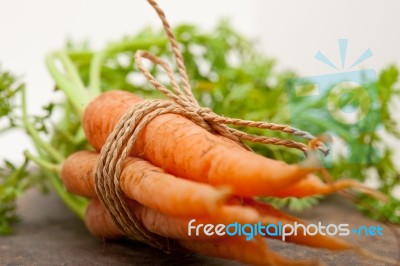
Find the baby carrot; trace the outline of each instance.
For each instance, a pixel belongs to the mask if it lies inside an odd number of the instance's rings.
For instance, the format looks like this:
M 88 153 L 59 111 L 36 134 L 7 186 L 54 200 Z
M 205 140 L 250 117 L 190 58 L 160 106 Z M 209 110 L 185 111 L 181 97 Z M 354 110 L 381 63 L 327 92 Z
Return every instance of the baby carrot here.
M 114 224 L 111 217 L 99 200 L 91 200 L 86 210 L 85 219 L 85 223 L 87 227 L 91 234 L 97 237 L 102 238 L 111 239 L 115 239 L 124 237 L 124 233 Z
M 359 191 L 370 195 L 377 198 L 382 198 L 378 192 L 366 187 L 366 186 L 359 182 L 355 180 L 349 179 L 343 179 L 330 183 L 324 183 L 320 178 L 313 174 L 309 174 L 307 177 L 283 189 L 272 192 L 269 196 L 282 197 L 304 197 L 316 195 L 329 194 L 343 190 L 349 188 L 354 189 Z
M 196 217 L 205 216 L 216 211 L 218 206 L 222 204 L 229 195 L 229 189 L 225 188 L 218 189 L 206 184 L 199 183 L 175 177 L 166 173 L 161 169 L 152 165 L 145 161 L 138 158 L 129 158 L 124 164 L 120 180 L 120 185 L 122 190 L 126 196 L 139 202 L 147 206 L 171 215 L 191 217 Z M 94 172 L 99 156 L 96 152 L 80 151 L 73 154 L 67 158 L 63 165 L 61 176 L 64 184 L 70 192 L 86 197 L 93 198 L 97 197 L 94 181 Z

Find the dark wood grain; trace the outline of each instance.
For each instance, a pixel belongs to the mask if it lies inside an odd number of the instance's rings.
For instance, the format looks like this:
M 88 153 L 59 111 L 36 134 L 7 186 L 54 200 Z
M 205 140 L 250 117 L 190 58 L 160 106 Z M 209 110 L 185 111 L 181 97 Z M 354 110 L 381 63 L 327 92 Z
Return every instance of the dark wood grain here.
M 86 229 L 82 221 L 75 217 L 60 201 L 55 195 L 43 196 L 32 190 L 19 201 L 19 208 L 23 221 L 16 226 L 16 234 L 6 237 L 0 237 L 0 265 L 110 265 L 241 265 L 236 262 L 197 255 L 183 256 L 170 256 L 139 243 L 128 241 L 104 242 L 91 236 Z M 352 226 L 367 225 L 377 225 L 377 222 L 369 220 L 358 213 L 352 205 L 334 196 L 314 209 L 303 212 L 301 216 L 310 221 L 328 223 L 348 223 Z M 384 264 L 364 259 L 351 253 L 335 253 L 302 247 L 277 241 L 268 241 L 272 249 L 293 258 L 317 257 L 329 265 L 372 265 L 376 266 Z M 348 240 L 382 255 L 395 258 L 397 254 L 396 243 L 389 229 L 384 227 L 384 237 L 362 237 L 358 236 L 348 237 Z

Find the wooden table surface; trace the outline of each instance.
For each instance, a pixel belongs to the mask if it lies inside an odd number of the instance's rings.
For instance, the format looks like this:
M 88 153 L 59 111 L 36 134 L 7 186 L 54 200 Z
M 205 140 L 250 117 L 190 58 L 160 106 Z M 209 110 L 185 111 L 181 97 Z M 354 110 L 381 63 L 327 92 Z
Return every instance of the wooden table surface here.
M 13 236 L 0 237 L 0 265 L 121 265 L 241 265 L 236 262 L 196 255 L 178 257 L 170 256 L 139 243 L 129 241 L 109 242 L 104 242 L 91 236 L 86 229 L 82 221 L 66 208 L 55 195 L 43 196 L 34 191 L 30 191 L 19 201 L 19 209 L 22 220 L 16 227 L 16 232 Z M 377 222 L 369 220 L 358 213 L 352 205 L 337 197 L 328 199 L 322 204 L 313 209 L 302 212 L 299 216 L 312 222 L 333 223 L 349 223 L 350 227 L 378 225 Z M 328 265 L 385 265 L 378 262 L 362 258 L 352 253 L 336 253 L 293 245 L 269 240 L 269 244 L 272 249 L 293 258 L 305 258 L 316 257 Z M 356 236 L 346 237 L 347 240 L 369 249 L 383 256 L 398 257 L 397 248 L 397 243 L 389 229 L 385 226 L 383 230 L 384 236 L 376 237 Z

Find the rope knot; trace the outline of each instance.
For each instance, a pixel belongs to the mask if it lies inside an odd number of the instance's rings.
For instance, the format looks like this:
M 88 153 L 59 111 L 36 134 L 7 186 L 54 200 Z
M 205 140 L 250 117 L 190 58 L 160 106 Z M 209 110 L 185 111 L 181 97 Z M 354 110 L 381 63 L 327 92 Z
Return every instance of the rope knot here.
M 208 126 L 208 128 L 204 128 L 207 130 L 211 132 L 218 132 L 218 129 L 214 127 L 216 127 L 216 125 L 211 118 L 217 116 L 210 108 L 206 107 L 200 107 L 200 106 L 196 108 L 196 112 L 201 118 Z
M 199 115 L 200 116 L 206 121 L 207 121 L 208 116 L 214 114 L 215 116 L 215 114 L 210 108 L 206 107 L 199 107 L 198 109 L 197 107 L 197 112 Z

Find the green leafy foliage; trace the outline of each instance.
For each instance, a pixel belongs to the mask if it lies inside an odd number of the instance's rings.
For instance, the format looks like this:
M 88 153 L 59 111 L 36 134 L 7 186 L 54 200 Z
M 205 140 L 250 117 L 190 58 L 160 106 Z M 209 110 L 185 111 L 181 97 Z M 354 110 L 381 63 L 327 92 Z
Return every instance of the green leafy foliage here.
M 11 224 L 19 220 L 16 214 L 16 199 L 25 191 L 29 188 L 34 186 L 45 192 L 46 190 L 45 181 L 40 172 L 28 168 L 30 162 L 26 157 L 21 165 L 17 165 L 5 159 L 0 165 L 0 234 L 8 234 L 12 233 L 12 229 Z M 11 73 L 0 69 L 0 134 L 13 133 L 10 131 L 23 129 L 22 123 L 20 97 L 25 85 L 19 81 L 17 77 Z M 39 130 L 47 133 L 45 122 L 50 115 L 51 111 L 49 109 L 47 114 L 43 116 L 32 116 L 31 119 L 34 120 L 34 124 Z
M 277 208 L 282 208 L 286 207 L 290 209 L 292 211 L 299 212 L 305 209 L 311 208 L 318 204 L 321 197 L 315 196 L 316 197 L 311 197 L 303 198 L 299 199 L 294 197 L 280 198 L 269 197 L 261 198 L 261 200 L 271 204 L 273 206 Z
M 16 120 L 18 120 L 17 115 L 15 111 L 18 108 L 16 95 L 21 91 L 22 85 L 14 75 L 6 71 L 2 71 L 0 66 L 0 133 L 16 127 Z
M 12 223 L 18 220 L 15 214 L 15 200 L 23 189 L 25 182 L 21 182 L 21 179 L 24 178 L 26 164 L 25 162 L 19 169 L 6 159 L 0 167 L 0 234 L 8 234 L 12 232 L 11 223 Z M 14 110 L 17 108 L 16 97 L 21 88 L 21 84 L 19 84 L 16 77 L 9 72 L 3 71 L 0 68 L 0 132 L 3 133 L 17 127 L 16 122 L 18 119 Z
M 0 168 L 0 175 L 1 179 L 0 188 L 0 234 L 8 234 L 12 232 L 11 224 L 19 220 L 15 213 L 16 206 L 15 203 L 15 199 L 30 185 L 26 182 L 30 179 L 25 178 L 27 174 L 26 169 L 26 161 L 21 167 L 17 168 L 11 163 L 7 161 L 4 162 L 4 167 Z

